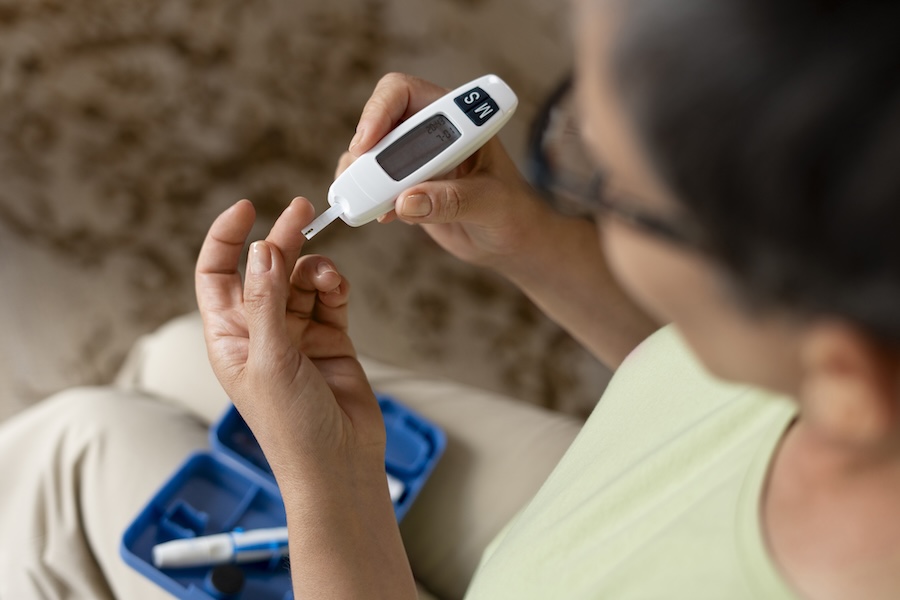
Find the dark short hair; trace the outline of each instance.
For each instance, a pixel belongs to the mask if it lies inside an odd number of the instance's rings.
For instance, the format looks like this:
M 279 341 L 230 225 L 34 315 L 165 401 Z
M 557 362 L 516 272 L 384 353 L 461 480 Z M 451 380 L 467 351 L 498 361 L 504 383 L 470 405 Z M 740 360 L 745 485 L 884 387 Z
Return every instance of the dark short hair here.
M 660 178 L 713 239 L 713 253 L 731 275 L 741 297 L 756 307 L 783 307 L 805 315 L 830 315 L 844 318 L 895 344 L 900 343 L 900 22 L 900 2 L 858 0 L 631 0 L 622 3 L 625 16 L 617 35 L 613 58 L 618 87 L 645 149 Z

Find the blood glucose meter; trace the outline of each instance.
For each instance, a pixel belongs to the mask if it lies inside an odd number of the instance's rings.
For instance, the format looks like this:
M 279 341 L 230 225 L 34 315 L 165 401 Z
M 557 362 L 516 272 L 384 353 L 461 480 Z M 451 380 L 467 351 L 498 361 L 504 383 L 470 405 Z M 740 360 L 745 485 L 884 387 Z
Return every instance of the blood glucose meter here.
M 308 240 L 338 217 L 355 228 L 369 222 L 390 211 L 400 193 L 412 186 L 448 172 L 468 158 L 498 132 L 514 113 L 518 100 L 511 88 L 496 75 L 485 75 L 457 88 L 421 110 L 400 124 L 371 149 L 360 157 L 333 182 L 328 193 L 329 208 L 302 231 Z

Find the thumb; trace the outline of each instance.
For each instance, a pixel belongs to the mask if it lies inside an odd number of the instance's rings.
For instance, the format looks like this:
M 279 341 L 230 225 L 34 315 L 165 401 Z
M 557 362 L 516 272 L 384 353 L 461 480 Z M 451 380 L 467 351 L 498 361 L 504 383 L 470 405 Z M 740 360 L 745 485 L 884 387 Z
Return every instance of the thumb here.
M 410 189 L 398 198 L 395 204 L 395 211 L 399 219 L 415 223 L 445 223 L 469 221 L 480 221 L 491 212 L 490 202 L 486 202 L 489 192 L 487 182 L 475 180 L 470 178 L 427 182 Z
M 264 241 L 257 241 L 250 245 L 244 288 L 244 306 L 250 340 L 250 357 L 254 355 L 271 356 L 290 345 L 285 319 L 288 291 L 283 262 L 280 253 L 276 247 Z

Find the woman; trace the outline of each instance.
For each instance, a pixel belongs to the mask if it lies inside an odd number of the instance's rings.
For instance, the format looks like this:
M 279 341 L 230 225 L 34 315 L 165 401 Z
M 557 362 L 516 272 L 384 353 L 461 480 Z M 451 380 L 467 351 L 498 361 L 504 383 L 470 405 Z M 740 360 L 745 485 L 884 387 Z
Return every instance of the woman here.
M 731 0 L 580 0 L 572 105 L 562 96 L 538 142 L 541 186 L 592 207 L 597 221 L 559 216 L 535 198 L 497 142 L 490 143 L 446 180 L 419 185 L 399 197 L 393 217 L 422 225 L 448 252 L 506 275 L 617 373 L 593 414 L 544 485 L 485 551 L 467 598 L 896 598 L 900 589 L 900 372 L 900 247 L 892 230 L 900 215 L 900 176 L 890 160 L 900 146 L 900 99 L 896 87 L 898 7 L 876 2 Z M 260 441 L 278 479 L 288 515 L 293 583 L 298 598 L 416 598 L 415 582 L 391 508 L 383 471 L 384 432 L 369 382 L 346 333 L 347 283 L 326 257 L 301 255 L 300 229 L 314 217 L 307 201 L 298 199 L 284 212 L 266 239 L 252 244 L 243 283 L 236 266 L 253 220 L 252 206 L 244 200 L 221 215 L 211 227 L 198 262 L 197 289 L 212 368 Z M 366 107 L 344 165 L 372 146 L 398 122 L 445 92 L 419 79 L 395 75 L 383 78 Z M 560 172 L 579 156 L 602 178 Z M 567 108 L 574 105 L 579 135 L 569 135 Z M 190 435 L 175 431 L 169 445 Z M 651 335 L 656 323 L 671 324 Z
M 900 249 L 892 226 L 900 215 L 900 180 L 889 160 L 900 147 L 900 103 L 895 74 L 900 55 L 893 29 L 900 10 L 875 3 L 713 0 L 605 2 L 584 1 L 579 5 L 576 92 L 581 131 L 590 161 L 606 175 L 602 188 L 586 186 L 599 213 L 599 245 L 585 223 L 552 216 L 528 196 L 496 143 L 457 173 L 457 180 L 424 184 L 400 196 L 395 214 L 423 225 L 441 245 L 463 259 L 500 270 L 608 363 L 618 364 L 647 330 L 641 311 L 673 326 L 653 335 L 622 366 L 598 408 L 544 487 L 488 550 L 469 590 L 470 597 L 890 598 L 900 593 L 900 423 Z M 304 205 L 295 205 L 265 241 L 253 245 L 242 305 L 235 249 L 251 226 L 249 206 L 241 204 L 214 224 L 198 268 L 198 286 L 213 366 L 277 466 L 289 513 L 295 586 L 307 594 L 325 581 L 327 593 L 349 597 L 414 597 L 413 584 L 378 467 L 382 440 L 369 387 L 343 332 L 344 285 L 336 272 L 316 302 L 288 292 L 288 271 L 300 251 L 294 232 L 312 216 Z M 395 76 L 382 82 L 364 111 L 350 152 L 364 152 L 400 120 L 443 92 L 420 81 Z M 623 300 L 603 265 L 604 259 L 637 307 Z M 713 375 L 736 385 L 720 384 L 698 369 L 688 351 Z M 281 423 L 309 423 L 302 436 Z M 321 259 L 306 257 L 297 269 L 302 272 Z M 325 521 L 320 528 L 305 527 L 312 515 Z

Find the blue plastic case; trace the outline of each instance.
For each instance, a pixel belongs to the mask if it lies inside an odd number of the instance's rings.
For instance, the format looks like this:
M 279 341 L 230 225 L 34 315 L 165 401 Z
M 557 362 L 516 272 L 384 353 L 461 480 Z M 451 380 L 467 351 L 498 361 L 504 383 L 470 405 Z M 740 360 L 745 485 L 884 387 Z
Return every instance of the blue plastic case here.
M 211 567 L 156 569 L 151 560 L 153 546 L 170 540 L 225 532 L 240 528 L 244 530 L 283 526 L 286 522 L 284 507 L 272 472 L 254 436 L 233 405 L 210 430 L 211 451 L 194 453 L 159 490 L 125 531 L 119 551 L 126 563 L 177 597 L 186 600 L 219 600 L 225 598 L 207 584 Z M 403 518 L 433 470 L 446 445 L 446 436 L 436 426 L 389 397 L 377 395 L 385 423 L 387 439 L 385 470 L 404 484 L 404 493 L 393 503 L 398 521 Z M 286 560 L 277 558 L 267 562 L 240 565 L 244 575 L 244 584 L 240 594 L 226 597 L 235 599 L 292 600 L 290 573 Z

